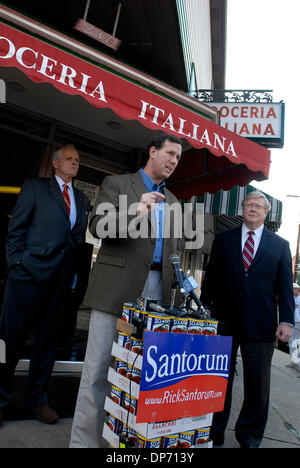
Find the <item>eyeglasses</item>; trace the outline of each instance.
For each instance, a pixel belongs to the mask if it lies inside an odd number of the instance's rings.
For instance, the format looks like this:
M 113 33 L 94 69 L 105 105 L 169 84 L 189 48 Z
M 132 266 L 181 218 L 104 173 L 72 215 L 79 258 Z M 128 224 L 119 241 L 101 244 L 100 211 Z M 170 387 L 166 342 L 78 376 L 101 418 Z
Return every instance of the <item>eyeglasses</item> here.
M 260 210 L 264 210 L 267 208 L 264 206 L 252 203 L 245 203 L 243 206 L 248 209 L 255 209 Z

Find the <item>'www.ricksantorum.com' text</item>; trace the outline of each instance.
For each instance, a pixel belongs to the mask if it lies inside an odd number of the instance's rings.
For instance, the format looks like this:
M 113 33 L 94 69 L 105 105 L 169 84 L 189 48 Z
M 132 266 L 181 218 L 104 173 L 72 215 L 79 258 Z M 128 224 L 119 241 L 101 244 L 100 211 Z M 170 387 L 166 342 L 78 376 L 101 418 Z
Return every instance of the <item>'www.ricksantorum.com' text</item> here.
M 176 392 L 170 391 L 165 391 L 163 397 L 151 397 L 145 399 L 145 404 L 148 405 L 169 404 L 182 402 L 187 401 L 197 401 L 210 399 L 221 398 L 223 394 L 223 391 L 215 392 L 214 390 L 202 391 L 198 391 L 198 388 L 194 391 L 190 392 L 185 389 L 181 389 Z

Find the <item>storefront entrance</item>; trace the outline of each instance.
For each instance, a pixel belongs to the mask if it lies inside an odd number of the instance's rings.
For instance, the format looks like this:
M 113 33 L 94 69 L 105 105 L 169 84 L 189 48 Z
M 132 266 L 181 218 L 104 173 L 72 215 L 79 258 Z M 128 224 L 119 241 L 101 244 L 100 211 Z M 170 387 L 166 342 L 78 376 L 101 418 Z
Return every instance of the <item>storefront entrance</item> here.
M 10 216 L 16 202 L 20 188 L 25 180 L 32 177 L 51 175 L 51 154 L 63 144 L 71 143 L 75 145 L 79 152 L 81 160 L 81 165 L 76 178 L 74 184 L 88 195 L 93 204 L 99 188 L 104 177 L 108 174 L 117 174 L 133 169 L 128 163 L 131 159 L 130 155 L 135 151 L 131 148 L 119 145 L 118 150 L 106 142 L 102 142 L 94 135 L 90 135 L 86 132 L 58 122 L 19 107 L 7 104 L 0 106 L 1 155 L 0 162 L 0 303 L 2 303 L 6 279 L 8 274 L 5 256 L 5 244 Z M 90 311 L 82 306 L 82 302 L 89 277 L 92 262 L 96 257 L 100 245 L 87 231 L 85 253 L 82 259 L 82 272 L 78 280 L 77 291 L 71 295 L 71 304 L 61 345 L 57 354 L 57 360 L 65 362 L 59 364 L 60 369 L 69 370 L 74 370 L 74 366 L 67 365 L 69 361 L 83 361 L 86 347 L 89 323 Z M 19 369 L 27 369 L 31 350 L 31 338 L 26 344 L 22 354 L 23 361 L 19 365 Z

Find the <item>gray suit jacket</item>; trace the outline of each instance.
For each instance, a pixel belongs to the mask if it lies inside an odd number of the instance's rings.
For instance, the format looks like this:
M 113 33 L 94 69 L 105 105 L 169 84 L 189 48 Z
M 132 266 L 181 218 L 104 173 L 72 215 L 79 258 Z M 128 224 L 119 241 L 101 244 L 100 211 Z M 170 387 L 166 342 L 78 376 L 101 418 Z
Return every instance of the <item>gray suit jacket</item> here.
M 142 194 L 146 192 L 139 170 L 137 173 L 106 177 L 103 183 L 92 213 L 89 228 L 93 236 L 102 238 L 102 244 L 96 261 L 94 265 L 84 303 L 92 308 L 117 315 L 121 314 L 123 302 L 136 302 L 142 290 L 149 271 L 149 267 L 152 261 L 155 244 L 155 238 L 149 219 L 144 220 L 143 226 L 147 231 L 146 237 L 132 238 L 128 230 L 135 225 L 136 216 L 135 211 Z M 169 261 L 169 256 L 173 253 L 179 254 L 182 249 L 182 231 L 174 236 L 174 223 L 171 215 L 170 236 L 164 239 L 163 262 L 163 300 L 165 304 L 169 304 L 173 272 L 172 267 Z M 115 235 L 110 233 L 106 238 L 100 231 L 100 224 L 109 219 L 112 223 L 111 227 L 116 220 L 117 227 Z M 165 188 L 166 205 L 181 209 L 179 201 Z M 116 210 L 110 210 L 107 204 L 108 212 L 101 214 L 99 210 L 103 203 L 110 203 Z M 132 204 L 136 204 L 131 214 L 127 215 L 127 210 Z M 120 203 L 119 195 L 124 195 L 128 197 Z M 110 212 L 110 218 L 106 215 Z

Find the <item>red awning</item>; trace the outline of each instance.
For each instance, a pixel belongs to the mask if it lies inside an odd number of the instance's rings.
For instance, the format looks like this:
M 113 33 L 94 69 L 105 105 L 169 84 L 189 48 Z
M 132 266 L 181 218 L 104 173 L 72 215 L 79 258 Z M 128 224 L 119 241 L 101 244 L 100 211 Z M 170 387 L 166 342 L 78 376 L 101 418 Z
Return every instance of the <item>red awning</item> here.
M 215 192 L 221 188 L 228 189 L 235 185 L 244 185 L 254 179 L 262 180 L 268 177 L 270 161 L 270 151 L 216 124 L 193 109 L 161 93 L 146 88 L 144 84 L 129 79 L 114 72 L 106 67 L 101 67 L 12 27 L 0 22 L 0 66 L 16 67 L 34 82 L 50 83 L 62 92 L 72 95 L 80 95 L 92 105 L 99 108 L 111 108 L 120 118 L 128 120 L 136 120 L 146 127 L 155 130 L 161 130 L 187 140 L 192 148 L 186 152 L 171 182 L 174 193 L 183 199 L 191 195 L 200 195 L 206 192 Z

